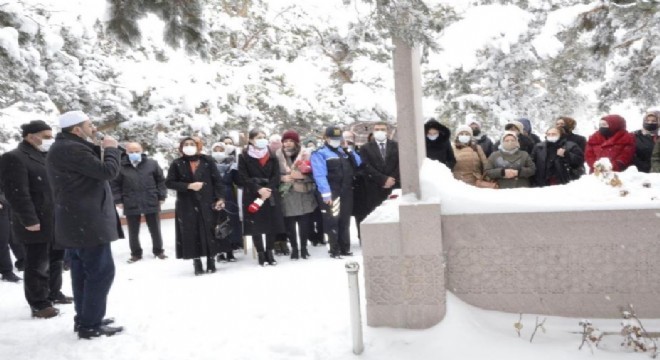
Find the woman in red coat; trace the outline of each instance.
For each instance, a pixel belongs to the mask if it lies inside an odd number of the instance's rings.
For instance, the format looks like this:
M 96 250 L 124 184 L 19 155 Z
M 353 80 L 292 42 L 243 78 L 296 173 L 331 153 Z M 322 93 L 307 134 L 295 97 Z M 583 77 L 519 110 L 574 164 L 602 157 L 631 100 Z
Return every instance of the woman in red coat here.
M 585 159 L 592 173 L 594 169 L 594 163 L 601 158 L 608 158 L 612 165 L 614 171 L 624 171 L 632 162 L 635 151 L 635 137 L 626 131 L 626 122 L 624 118 L 619 115 L 606 115 L 600 121 L 600 125 L 599 130 L 589 137 L 586 147 Z

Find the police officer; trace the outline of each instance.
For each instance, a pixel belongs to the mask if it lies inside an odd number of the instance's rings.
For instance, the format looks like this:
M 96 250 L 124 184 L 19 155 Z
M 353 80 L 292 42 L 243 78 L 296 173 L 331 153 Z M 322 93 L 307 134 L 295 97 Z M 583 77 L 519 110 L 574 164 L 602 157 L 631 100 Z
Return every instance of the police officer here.
M 352 255 L 350 251 L 350 219 L 353 207 L 353 191 L 352 187 L 354 175 L 361 163 L 360 156 L 355 152 L 341 148 L 342 130 L 334 125 L 326 129 L 324 137 L 324 145 L 312 153 L 311 159 L 313 176 L 317 186 L 317 195 L 323 217 L 323 226 L 330 245 L 330 257 L 339 258 Z

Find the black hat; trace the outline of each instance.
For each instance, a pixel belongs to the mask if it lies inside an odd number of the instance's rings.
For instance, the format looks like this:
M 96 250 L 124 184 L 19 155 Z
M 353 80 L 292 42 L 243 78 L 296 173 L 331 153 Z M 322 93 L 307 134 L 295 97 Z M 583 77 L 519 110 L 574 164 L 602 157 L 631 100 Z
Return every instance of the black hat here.
M 52 130 L 52 128 L 42 120 L 34 120 L 26 124 L 21 125 L 22 133 L 22 137 L 26 137 L 29 134 L 37 133 L 46 130 Z
M 335 126 L 331 126 L 327 128 L 325 132 L 325 137 L 330 138 L 336 138 L 334 139 L 342 138 L 342 134 L 343 132 L 341 128 Z

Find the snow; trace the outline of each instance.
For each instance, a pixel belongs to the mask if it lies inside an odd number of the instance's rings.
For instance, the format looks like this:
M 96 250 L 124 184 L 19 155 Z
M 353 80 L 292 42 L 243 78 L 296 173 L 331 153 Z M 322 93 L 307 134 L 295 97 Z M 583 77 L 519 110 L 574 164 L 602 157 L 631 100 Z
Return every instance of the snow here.
M 512 44 L 518 41 L 519 37 L 528 30 L 528 24 L 533 18 L 531 14 L 513 5 L 499 5 L 495 4 L 470 8 L 463 15 L 463 19 L 447 26 L 438 42 L 442 51 L 429 56 L 429 62 L 435 65 L 439 70 L 442 76 L 446 78 L 453 70 L 461 68 L 466 72 L 479 66 L 479 60 L 476 55 L 477 51 L 486 48 L 493 48 L 508 54 Z M 465 34 L 470 34 L 469 41 L 466 41 Z
M 556 35 L 563 30 L 573 24 L 578 16 L 594 8 L 597 4 L 578 4 L 580 5 L 570 6 L 553 11 L 548 14 L 546 22 L 540 33 L 532 42 L 536 53 L 541 57 L 551 58 L 556 56 L 563 48 L 563 44 L 557 39 Z
M 20 285 L 0 281 L 0 353 L 3 359 L 21 360 L 44 359 L 60 360 L 173 359 L 269 359 L 320 359 L 327 360 L 357 358 L 352 353 L 347 274 L 343 262 L 328 258 L 326 247 L 310 247 L 311 259 L 294 261 L 279 256 L 277 266 L 260 268 L 250 254 L 237 253 L 238 263 L 218 264 L 218 272 L 197 277 L 193 275 L 191 262 L 173 259 L 174 221 L 165 219 L 162 223 L 166 252 L 171 258 L 161 261 L 149 255 L 150 239 L 144 224 L 140 235 L 146 257 L 133 265 L 124 261 L 131 255 L 126 239 L 112 244 L 116 267 L 115 280 L 109 296 L 108 314 L 126 329 L 122 334 L 87 341 L 78 339 L 72 331 L 73 305 L 60 305 L 61 316 L 47 320 L 31 319 Z M 594 358 L 588 349 L 577 350 L 581 340 L 579 319 L 548 317 L 545 323 L 546 333 L 539 331 L 530 345 L 529 339 L 537 316 L 523 313 L 521 337 L 516 334 L 513 325 L 521 315 L 477 309 L 447 292 L 447 315 L 441 323 L 427 330 L 376 328 L 366 326 L 363 269 L 360 273 L 362 316 L 365 350 L 359 358 L 376 360 L 399 359 L 532 359 L 545 360 Z M 603 348 L 594 350 L 598 359 L 622 359 L 616 335 L 604 341 Z M 615 331 L 621 328 L 620 320 L 589 319 L 601 330 Z M 347 259 L 363 263 L 360 249 L 353 243 L 354 257 Z M 660 320 L 643 321 L 648 330 L 660 328 Z M 69 275 L 65 273 L 63 291 L 71 295 Z
M 7 52 L 10 57 L 17 61 L 21 61 L 20 47 L 18 43 L 18 37 L 19 33 L 15 28 L 11 27 L 0 28 L 0 47 Z

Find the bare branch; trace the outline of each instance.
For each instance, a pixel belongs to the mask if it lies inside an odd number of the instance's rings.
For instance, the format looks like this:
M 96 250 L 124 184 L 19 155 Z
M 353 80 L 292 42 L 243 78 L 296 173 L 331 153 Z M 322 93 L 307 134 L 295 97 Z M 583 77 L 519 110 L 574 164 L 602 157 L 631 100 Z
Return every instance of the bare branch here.
M 541 331 L 545 331 L 543 326 L 547 318 L 544 318 L 539 324 L 539 319 L 540 318 L 536 317 L 536 322 L 534 330 L 530 338 L 530 343 L 532 342 L 534 337 L 536 333 L 539 328 L 543 330 Z

